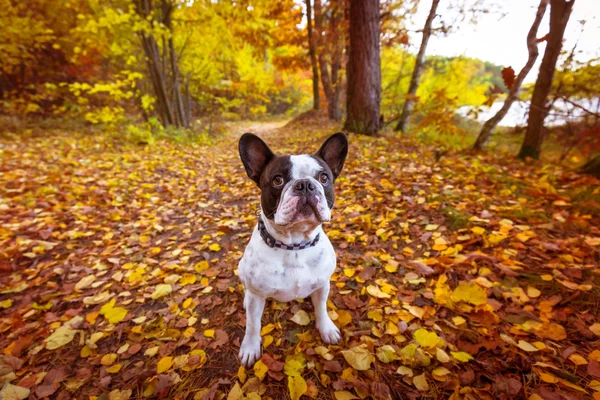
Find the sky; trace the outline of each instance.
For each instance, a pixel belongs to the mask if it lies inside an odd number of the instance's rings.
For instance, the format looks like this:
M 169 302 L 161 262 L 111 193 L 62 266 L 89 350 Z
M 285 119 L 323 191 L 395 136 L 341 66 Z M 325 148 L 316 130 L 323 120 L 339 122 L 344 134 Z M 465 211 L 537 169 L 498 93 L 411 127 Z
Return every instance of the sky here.
M 427 50 L 427 55 L 458 56 L 462 55 L 492 62 L 499 65 L 513 67 L 517 74 L 527 60 L 528 55 L 526 43 L 526 37 L 535 16 L 539 0 L 497 0 L 501 12 L 484 15 L 479 17 L 476 24 L 465 22 L 447 36 L 440 35 L 431 38 Z M 575 43 L 579 39 L 577 48 L 583 51 L 576 58 L 581 61 L 600 57 L 600 0 L 575 0 L 573 11 L 565 32 L 565 40 L 563 49 L 571 49 Z M 421 0 L 417 11 L 408 26 L 411 31 L 422 29 L 431 5 L 431 0 Z M 539 45 L 540 54 L 535 65 L 525 80 L 526 83 L 535 81 L 545 46 L 545 42 Z M 411 51 L 417 52 L 421 39 L 421 34 L 410 32 Z M 550 7 L 548 8 L 537 35 L 541 37 L 547 33 Z M 441 17 L 451 19 L 446 10 L 442 9 L 442 0 L 437 14 L 444 13 Z M 582 33 L 580 20 L 587 20 Z M 439 15 L 435 21 L 439 21 Z

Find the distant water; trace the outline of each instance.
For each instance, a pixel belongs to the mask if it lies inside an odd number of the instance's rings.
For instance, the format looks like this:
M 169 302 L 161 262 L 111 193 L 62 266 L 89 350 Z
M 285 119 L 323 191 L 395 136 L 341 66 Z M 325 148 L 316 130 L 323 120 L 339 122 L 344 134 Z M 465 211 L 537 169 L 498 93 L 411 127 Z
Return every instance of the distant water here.
M 551 126 L 564 124 L 568 120 L 572 120 L 580 118 L 586 114 L 584 111 L 571 104 L 559 99 L 554 104 L 548 116 L 545 121 L 545 126 Z M 529 101 L 522 101 L 513 103 L 508 113 L 498 125 L 502 126 L 510 127 L 526 125 L 529 109 Z M 496 102 L 490 107 L 481 107 L 476 119 L 473 112 L 475 108 L 471 106 L 464 106 L 458 109 L 457 113 L 462 116 L 472 118 L 483 123 L 496 114 L 503 106 L 504 102 Z M 596 113 L 600 113 L 600 98 L 577 100 L 576 103 L 587 109 Z

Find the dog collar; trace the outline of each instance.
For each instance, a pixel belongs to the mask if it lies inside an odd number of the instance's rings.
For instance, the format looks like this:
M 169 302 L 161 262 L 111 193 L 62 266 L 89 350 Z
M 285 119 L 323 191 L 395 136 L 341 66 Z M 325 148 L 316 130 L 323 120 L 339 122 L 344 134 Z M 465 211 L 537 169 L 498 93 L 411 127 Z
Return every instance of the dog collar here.
M 264 223 L 261 217 L 258 222 L 258 229 L 261 236 L 263 240 L 269 247 L 274 248 L 280 248 L 286 250 L 300 250 L 315 246 L 318 242 L 320 237 L 320 233 L 316 235 L 314 239 L 294 244 L 286 244 L 274 238 L 267 230 Z

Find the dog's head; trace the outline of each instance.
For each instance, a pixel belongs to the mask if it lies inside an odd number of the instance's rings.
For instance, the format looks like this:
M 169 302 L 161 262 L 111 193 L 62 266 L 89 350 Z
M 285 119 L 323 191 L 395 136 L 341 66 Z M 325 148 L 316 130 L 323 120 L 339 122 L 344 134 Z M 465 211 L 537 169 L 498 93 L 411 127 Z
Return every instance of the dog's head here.
M 261 205 L 264 216 L 281 229 L 290 230 L 301 230 L 313 228 L 325 221 L 330 220 L 330 211 L 334 203 L 334 182 L 341 172 L 348 152 L 348 142 L 345 135 L 341 131 L 328 138 L 315 155 L 296 155 L 276 156 L 262 139 L 251 133 L 246 133 L 240 138 L 239 145 L 240 156 L 248 175 L 261 188 Z

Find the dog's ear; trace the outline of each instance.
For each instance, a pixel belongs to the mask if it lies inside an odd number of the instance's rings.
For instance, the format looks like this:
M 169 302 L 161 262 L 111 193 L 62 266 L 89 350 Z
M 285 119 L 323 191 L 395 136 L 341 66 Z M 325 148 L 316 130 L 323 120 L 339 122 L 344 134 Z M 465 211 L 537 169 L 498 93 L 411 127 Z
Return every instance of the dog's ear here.
M 244 133 L 239 140 L 239 150 L 240 156 L 248 176 L 260 186 L 260 178 L 262 173 L 268 164 L 275 156 L 266 143 L 257 136 L 251 133 Z
M 342 171 L 348 151 L 348 141 L 346 136 L 343 132 L 338 132 L 328 138 L 323 144 L 316 155 L 322 159 L 330 168 L 335 178 L 337 178 Z

